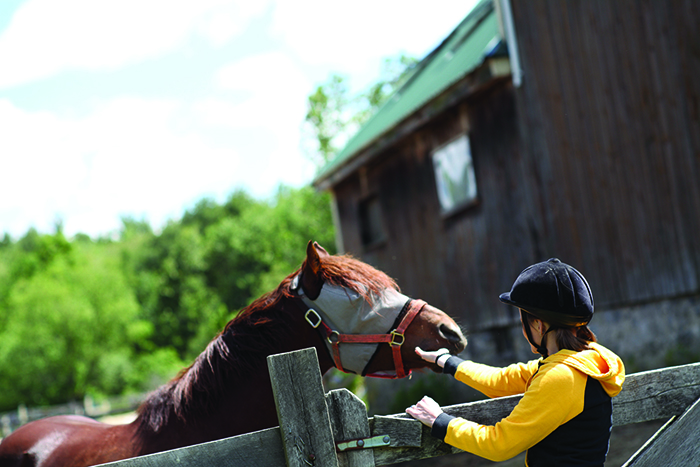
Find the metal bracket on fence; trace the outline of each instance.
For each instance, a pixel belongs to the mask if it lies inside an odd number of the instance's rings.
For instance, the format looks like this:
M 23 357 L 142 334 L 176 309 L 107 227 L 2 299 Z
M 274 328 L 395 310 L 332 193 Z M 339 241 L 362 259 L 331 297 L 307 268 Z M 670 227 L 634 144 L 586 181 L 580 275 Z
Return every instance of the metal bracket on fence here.
M 342 452 L 354 450 L 389 446 L 391 439 L 389 435 L 380 435 L 372 437 L 346 441 L 337 443 L 337 451 Z

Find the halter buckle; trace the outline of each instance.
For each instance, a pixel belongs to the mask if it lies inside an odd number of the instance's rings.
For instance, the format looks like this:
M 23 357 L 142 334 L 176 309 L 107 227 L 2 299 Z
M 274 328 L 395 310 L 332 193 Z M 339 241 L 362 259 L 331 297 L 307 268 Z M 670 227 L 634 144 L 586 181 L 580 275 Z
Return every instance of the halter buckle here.
M 402 346 L 405 340 L 405 338 L 404 334 L 395 330 L 394 330 L 390 332 L 391 339 L 389 343 L 392 346 Z
M 305 317 L 306 321 L 315 329 L 316 328 L 322 323 L 322 319 L 318 313 L 312 308 L 311 308 L 306 312 Z M 312 319 L 318 320 L 316 322 L 312 322 Z

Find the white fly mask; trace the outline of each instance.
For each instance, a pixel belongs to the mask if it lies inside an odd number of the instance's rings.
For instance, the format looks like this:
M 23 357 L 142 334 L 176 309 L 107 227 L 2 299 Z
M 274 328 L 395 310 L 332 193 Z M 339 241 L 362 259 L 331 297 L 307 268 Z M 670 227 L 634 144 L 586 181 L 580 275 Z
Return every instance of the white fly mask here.
M 299 283 L 299 275 L 293 279 L 292 288 L 297 290 L 298 295 L 309 308 L 306 318 L 312 326 L 317 327 L 323 322 L 334 334 L 349 334 L 353 335 L 366 334 L 388 334 L 403 309 L 411 299 L 393 289 L 386 289 L 379 294 L 372 294 L 372 303 L 368 303 L 361 295 L 352 290 L 327 284 L 323 285 L 320 293 L 316 300 L 310 300 L 305 294 Z M 343 342 L 339 347 L 343 370 L 364 375 L 364 371 L 370 360 L 377 350 L 379 343 L 365 343 Z M 333 356 L 333 347 L 328 338 L 324 340 L 331 356 Z

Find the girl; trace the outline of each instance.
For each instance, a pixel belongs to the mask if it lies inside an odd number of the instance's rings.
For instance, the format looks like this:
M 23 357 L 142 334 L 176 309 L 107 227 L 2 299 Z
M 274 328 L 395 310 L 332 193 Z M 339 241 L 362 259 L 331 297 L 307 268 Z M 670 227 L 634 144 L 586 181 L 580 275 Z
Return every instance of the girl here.
M 584 276 L 571 266 L 553 258 L 529 267 L 519 275 L 510 291 L 499 296 L 501 301 L 519 308 L 523 327 L 523 334 L 530 344 L 533 352 L 542 355 L 541 359 L 500 368 L 496 368 L 460 359 L 444 349 L 428 352 L 416 347 L 416 353 L 427 361 L 434 362 L 458 380 L 491 397 L 525 394 L 510 415 L 493 426 L 482 425 L 443 413 L 438 404 L 427 396 L 405 412 L 431 427 L 431 434 L 455 447 L 494 461 L 507 460 L 527 449 L 526 465 L 531 467 L 544 466 L 602 466 L 606 458 L 612 424 L 612 398 L 621 391 L 625 375 L 622 361 L 611 351 L 596 343 L 596 337 L 587 326 L 594 312 L 592 292 Z

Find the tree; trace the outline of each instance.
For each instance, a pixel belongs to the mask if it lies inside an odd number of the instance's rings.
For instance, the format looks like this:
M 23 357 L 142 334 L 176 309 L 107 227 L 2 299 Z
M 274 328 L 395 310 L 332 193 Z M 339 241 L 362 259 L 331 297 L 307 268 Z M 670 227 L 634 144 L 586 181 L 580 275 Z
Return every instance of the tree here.
M 136 359 L 132 343 L 152 331 L 147 323 L 139 318 L 139 306 L 120 269 L 118 256 L 101 245 L 85 244 L 69 253 L 57 257 L 49 264 L 30 275 L 18 278 L 9 292 L 4 309 L 5 321 L 0 336 L 0 379 L 0 409 L 10 409 L 20 402 L 33 405 L 64 402 L 68 400 L 82 398 L 87 392 L 118 393 L 126 389 L 133 380 L 133 363 Z
M 6 248 L 12 245 L 12 239 L 8 233 L 4 233 L 2 240 L 0 240 L 0 249 Z
M 334 142 L 343 133 L 348 122 L 348 118 L 345 114 L 349 101 L 347 96 L 348 92 L 345 77 L 334 73 L 325 84 L 319 85 L 316 89 L 308 98 L 308 109 L 305 120 L 313 129 L 318 146 L 311 154 L 312 159 L 318 168 L 324 166 L 338 150 Z
M 384 60 L 379 80 L 355 96 L 350 96 L 346 77 L 338 74 L 332 74 L 326 83 L 319 85 L 308 98 L 307 113 L 305 119 L 307 132 L 312 132 L 314 141 L 313 148 L 307 152 L 319 169 L 330 162 L 342 145 L 367 122 L 376 111 L 386 102 L 388 98 L 410 78 L 418 61 L 414 58 L 401 54 Z
M 282 279 L 299 267 L 304 257 L 306 243 L 311 239 L 321 242 L 333 252 L 334 234 L 328 194 L 318 194 L 311 186 L 298 189 L 281 187 L 271 200 L 255 200 L 242 192 L 235 192 L 223 205 L 211 200 L 203 200 L 184 214 L 181 222 L 170 222 L 160 234 L 143 237 L 141 247 L 129 249 L 130 280 L 143 311 L 143 315 L 152 325 L 155 331 L 149 340 L 155 348 L 173 348 L 183 360 L 191 359 L 202 351 L 205 346 L 237 312 L 264 293 L 276 287 Z
M 196 226 L 171 222 L 165 227 L 160 235 L 150 237 L 132 260 L 134 270 L 131 274 L 133 284 L 145 319 L 149 321 L 155 330 L 150 339 L 155 348 L 173 348 L 182 359 L 192 356 L 189 347 L 190 340 L 199 333 L 201 327 L 208 325 L 211 320 L 219 322 L 226 312 L 217 294 L 207 286 L 205 273 L 207 269 L 206 252 L 202 234 Z

